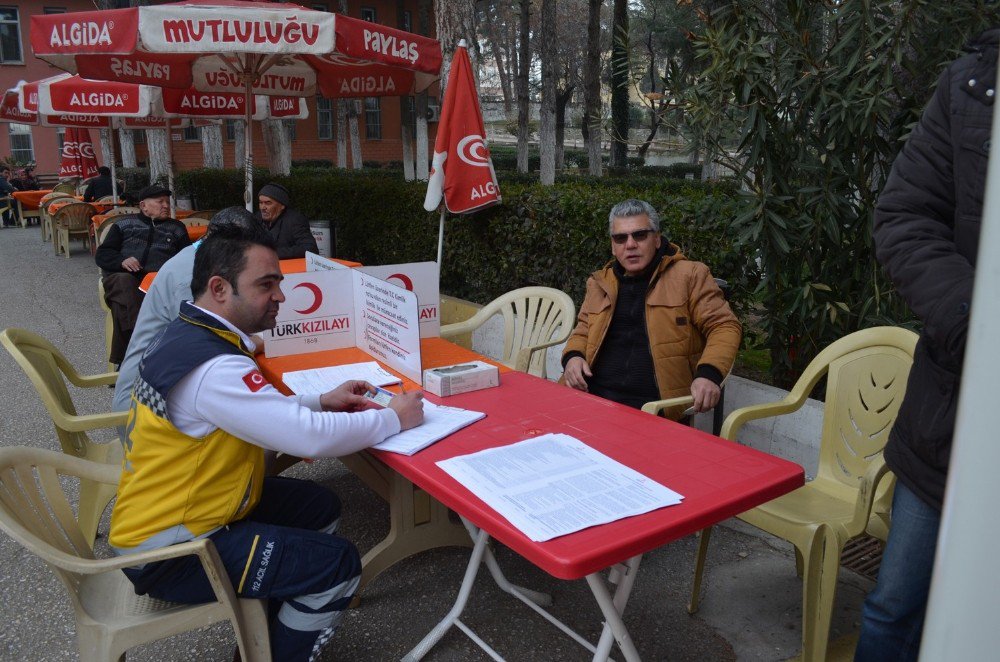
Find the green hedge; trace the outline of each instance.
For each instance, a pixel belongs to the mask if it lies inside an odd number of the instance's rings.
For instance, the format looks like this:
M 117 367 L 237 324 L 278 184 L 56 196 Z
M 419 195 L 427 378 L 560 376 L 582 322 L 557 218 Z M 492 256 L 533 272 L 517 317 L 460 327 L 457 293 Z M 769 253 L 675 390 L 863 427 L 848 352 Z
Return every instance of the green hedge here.
M 753 251 L 736 244 L 729 226 L 741 203 L 731 184 L 705 184 L 699 181 L 639 177 L 628 179 L 563 178 L 548 188 L 518 177 L 500 177 L 503 203 L 469 216 L 451 216 L 446 220 L 444 262 L 440 285 L 444 293 L 484 303 L 509 290 L 528 285 L 552 286 L 568 292 L 578 304 L 582 301 L 587 276 L 611 258 L 606 215 L 613 204 L 631 196 L 647 199 L 663 216 L 663 230 L 691 258 L 707 262 L 715 274 L 731 282 L 731 298 L 738 311 L 747 309 L 760 278 Z M 357 260 L 370 265 L 436 260 L 438 214 L 422 210 L 426 183 L 404 181 L 398 172 L 294 169 L 288 178 L 255 177 L 256 190 L 269 181 L 279 181 L 289 188 L 294 203 L 309 219 L 331 219 L 337 223 L 337 256 Z M 193 192 L 198 207 L 217 209 L 242 201 L 242 172 L 235 170 L 196 170 L 180 174 L 183 189 Z

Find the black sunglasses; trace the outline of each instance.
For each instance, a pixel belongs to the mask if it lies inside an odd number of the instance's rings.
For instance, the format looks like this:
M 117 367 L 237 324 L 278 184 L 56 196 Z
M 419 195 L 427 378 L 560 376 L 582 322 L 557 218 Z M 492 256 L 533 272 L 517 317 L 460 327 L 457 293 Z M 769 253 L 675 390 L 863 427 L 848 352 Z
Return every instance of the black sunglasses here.
M 619 233 L 611 234 L 611 238 L 614 243 L 620 245 L 625 244 L 630 236 L 635 242 L 639 243 L 645 241 L 651 234 L 655 232 L 652 228 L 639 230 L 628 233 Z

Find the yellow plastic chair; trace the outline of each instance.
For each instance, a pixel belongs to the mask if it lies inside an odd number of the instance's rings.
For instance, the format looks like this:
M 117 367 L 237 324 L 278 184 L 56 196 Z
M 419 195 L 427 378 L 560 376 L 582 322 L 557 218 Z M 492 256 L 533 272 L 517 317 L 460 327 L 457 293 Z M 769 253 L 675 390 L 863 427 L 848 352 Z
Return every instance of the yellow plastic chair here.
M 81 202 L 74 202 L 61 207 L 52 217 L 54 237 L 54 247 L 56 255 L 65 252 L 66 257 L 70 258 L 70 239 L 82 239 L 87 247 L 89 247 L 92 218 L 98 212 L 92 204 Z
M 263 600 L 238 599 L 212 541 L 203 539 L 127 556 L 103 559 L 96 559 L 60 485 L 60 477 L 79 478 L 80 482 L 102 483 L 114 490 L 121 469 L 37 448 L 0 447 L 0 529 L 47 564 L 66 587 L 75 614 L 80 660 L 124 661 L 126 649 L 227 619 L 233 626 L 243 660 L 258 662 L 270 661 L 267 618 Z M 198 557 L 217 598 L 206 604 L 186 605 L 171 603 L 137 595 L 121 568 L 191 555 Z
M 442 326 L 439 333 L 442 338 L 452 338 L 470 333 L 481 326 L 494 315 L 502 314 L 504 322 L 504 349 L 499 361 L 510 368 L 546 378 L 546 348 L 563 343 L 569 336 L 575 323 L 576 314 L 574 302 L 566 293 L 556 289 L 544 287 L 525 287 L 505 293 L 486 305 L 465 321 Z
M 55 347 L 42 337 L 23 329 L 9 328 L 0 332 L 0 345 L 4 346 L 29 378 L 51 417 L 63 452 L 67 454 L 120 468 L 122 457 L 121 444 L 117 441 L 97 443 L 88 436 L 87 431 L 126 425 L 127 412 L 114 412 L 80 415 L 76 411 L 65 381 L 82 388 L 106 388 L 116 383 L 118 372 L 87 376 L 81 375 Z M 80 528 L 91 544 L 96 536 L 99 522 L 106 507 L 115 494 L 115 487 L 88 481 L 81 481 L 79 509 Z
M 42 234 L 42 241 L 48 241 L 52 239 L 52 220 L 49 211 L 49 206 L 53 201 L 71 199 L 72 196 L 64 192 L 54 192 L 47 194 L 40 199 L 39 208 L 40 225 Z
M 98 277 L 97 284 L 99 305 L 105 315 L 104 331 L 105 333 L 105 357 L 110 358 L 111 349 L 114 331 L 113 317 L 113 313 L 107 303 L 105 296 L 105 289 L 103 285 L 103 277 Z M 108 372 L 115 372 L 115 364 L 108 360 Z
M 828 376 L 818 471 L 815 479 L 799 489 L 739 515 L 741 519 L 795 545 L 798 568 L 803 578 L 803 661 L 825 660 L 841 553 L 848 540 L 874 530 L 887 522 L 892 478 L 881 454 L 903 398 L 917 338 L 916 333 L 896 327 L 877 327 L 854 332 L 825 348 L 807 367 L 791 391 L 782 401 L 746 407 L 732 412 L 723 425 L 721 436 L 734 441 L 741 427 L 748 421 L 791 413 L 801 408 L 820 378 Z M 698 551 L 689 613 L 697 611 L 701 580 L 711 529 L 703 530 Z M 881 506 L 885 512 L 872 514 Z
M 0 200 L 0 223 L 6 224 L 7 216 L 14 214 L 14 199 L 10 197 L 2 197 Z
M 53 192 L 65 193 L 71 196 L 77 195 L 77 187 L 75 183 L 71 182 L 62 182 L 53 187 Z

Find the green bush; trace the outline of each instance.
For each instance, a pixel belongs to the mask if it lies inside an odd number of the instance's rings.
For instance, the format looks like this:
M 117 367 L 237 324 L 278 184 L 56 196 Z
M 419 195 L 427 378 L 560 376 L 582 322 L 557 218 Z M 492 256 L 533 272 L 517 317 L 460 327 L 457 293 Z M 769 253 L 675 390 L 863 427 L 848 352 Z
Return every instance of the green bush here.
M 445 232 L 444 268 L 441 277 L 441 292 L 484 303 L 509 290 L 526 285 L 547 285 L 567 291 L 578 304 L 582 301 L 587 276 L 611 258 L 606 214 L 615 203 L 632 196 L 647 199 L 663 216 L 662 231 L 692 259 L 703 261 L 732 285 L 731 299 L 737 311 L 746 310 L 759 280 L 754 249 L 736 244 L 729 229 L 731 219 L 738 215 L 738 197 L 732 185 L 643 177 L 610 180 L 565 176 L 550 187 L 540 186 L 534 178 L 503 173 L 499 179 L 504 202 L 473 215 L 447 217 Z M 255 178 L 255 189 L 269 181 L 278 181 L 289 189 L 294 205 L 310 219 L 331 219 L 337 223 L 337 255 L 371 265 L 436 260 L 438 213 L 423 211 L 426 183 L 405 181 L 396 173 L 384 171 L 302 170 L 287 178 Z M 181 175 L 195 193 L 198 207 L 216 209 L 242 202 L 242 172 L 235 170 L 197 170 Z

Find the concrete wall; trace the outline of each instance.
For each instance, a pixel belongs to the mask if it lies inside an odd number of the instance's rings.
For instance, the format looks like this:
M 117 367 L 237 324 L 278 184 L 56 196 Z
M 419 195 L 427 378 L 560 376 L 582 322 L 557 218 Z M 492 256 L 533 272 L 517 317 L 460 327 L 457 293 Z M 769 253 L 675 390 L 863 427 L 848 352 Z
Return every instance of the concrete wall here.
M 798 463 L 804 467 L 808 478 L 812 478 L 817 470 L 824 404 L 811 398 L 799 411 L 785 416 L 768 418 L 750 422 L 742 428 L 738 436 L 739 442 L 757 449 Z M 725 416 L 740 407 L 782 400 L 788 391 L 732 375 L 726 382 L 724 409 Z M 503 350 L 503 318 L 497 315 L 466 338 L 458 338 L 458 343 L 487 356 L 498 357 Z M 481 306 L 464 300 L 441 296 L 442 325 L 470 318 Z M 550 380 L 558 379 L 562 372 L 560 360 L 564 344 L 547 350 L 547 375 Z M 706 413 L 695 416 L 694 427 L 711 432 L 712 414 Z

